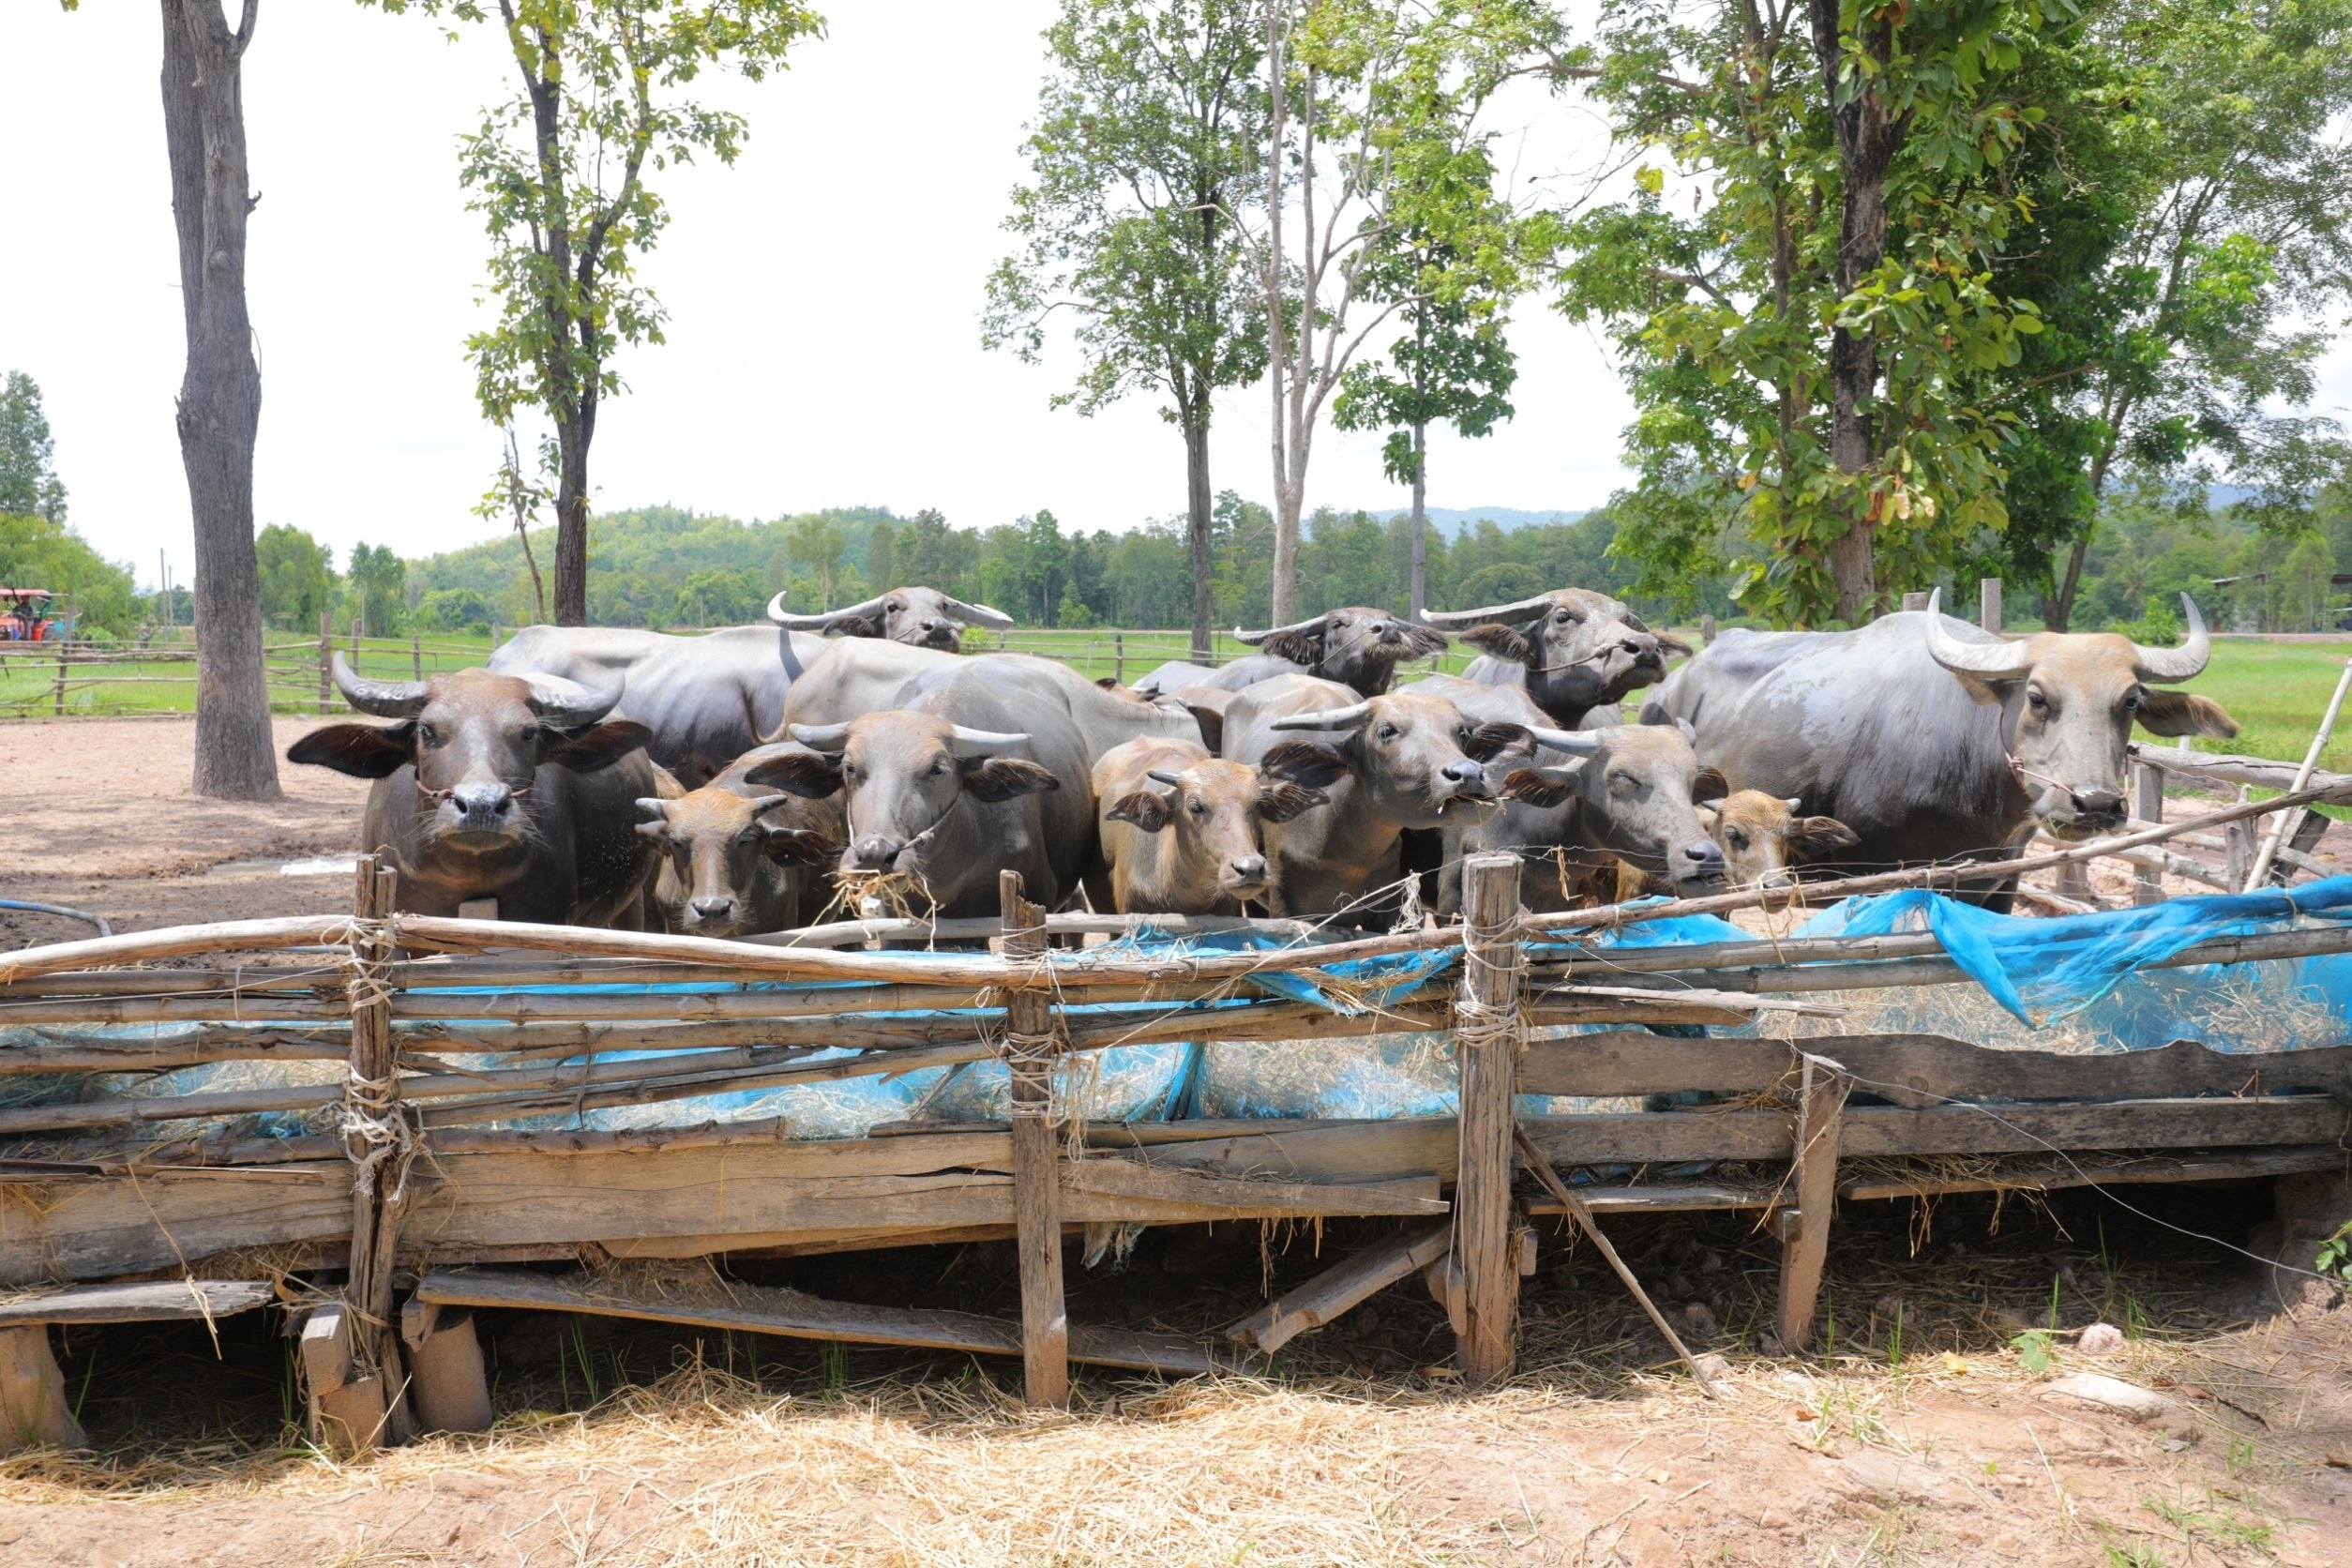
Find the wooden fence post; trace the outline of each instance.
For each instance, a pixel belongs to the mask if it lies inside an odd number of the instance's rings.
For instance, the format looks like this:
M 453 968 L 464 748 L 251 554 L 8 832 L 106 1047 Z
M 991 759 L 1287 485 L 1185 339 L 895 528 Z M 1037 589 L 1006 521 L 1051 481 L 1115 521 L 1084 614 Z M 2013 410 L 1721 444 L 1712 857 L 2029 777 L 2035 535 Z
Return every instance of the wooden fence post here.
M 1907 611 L 1923 611 L 1927 607 L 1930 595 L 1923 593 L 1905 593 L 1902 597 L 1902 609 Z
M 332 654 L 332 632 L 330 612 L 322 611 L 319 615 L 318 671 L 319 682 L 318 711 L 323 716 L 331 712 L 332 678 L 331 672 Z
M 1470 1383 L 1486 1385 L 1509 1376 L 1515 1363 L 1517 1288 L 1512 1189 L 1518 1063 L 1526 1036 L 1520 997 L 1522 956 L 1516 934 L 1521 861 L 1516 854 L 1478 854 L 1464 865 L 1465 965 L 1454 1008 L 1459 1078 L 1458 1156 L 1455 1200 L 1454 1257 L 1460 1273 L 1462 1303 L 1456 1357 Z
M 1795 1193 L 1795 1208 L 1783 1208 L 1776 1216 L 1782 1244 L 1782 1265 L 1778 1306 L 1778 1333 L 1786 1352 L 1800 1352 L 1810 1343 L 1834 1206 L 1843 1109 L 1852 1083 L 1848 1076 L 1808 1054 L 1802 1057 L 1794 1140 L 1794 1168 L 1790 1184 Z
M 1121 685 L 1124 684 L 1123 631 L 1113 631 L 1114 650 L 1114 679 Z
M 2162 823 L 2164 810 L 2164 776 L 2163 771 L 2148 761 L 2134 760 L 2132 768 L 2132 816 L 2138 822 Z M 2135 904 L 2146 905 L 2163 901 L 2164 896 L 2161 869 L 2151 864 L 2134 867 L 2133 897 Z
M 413 629 L 412 634 L 412 656 L 413 680 L 421 683 L 424 678 L 422 667 L 421 643 L 421 634 Z
M 2001 578 L 1988 577 L 1980 580 L 1980 626 L 1983 630 L 1998 635 L 2002 631 L 2003 608 L 2003 585 Z
M 1701 617 L 1699 628 L 1701 646 L 1711 645 L 1715 637 L 1717 628 L 1715 616 L 1709 614 Z
M 1011 1078 L 1008 1110 L 1011 1129 L 1017 1250 L 1021 1296 L 1025 1400 L 1033 1407 L 1066 1407 L 1069 1401 L 1068 1327 L 1064 1297 L 1051 1089 L 1058 1044 L 1054 1010 L 1046 990 L 1023 988 L 1009 992 L 1005 1011 Z M 1044 909 L 1027 900 L 1020 874 L 1006 869 L 999 874 L 1003 934 L 993 945 L 1005 957 L 1043 958 L 1047 949 Z
M 69 661 L 69 643 L 60 642 L 57 653 L 57 667 L 54 689 L 53 716 L 63 717 L 65 711 L 65 698 Z
M 355 615 L 351 624 L 349 639 L 349 661 L 355 673 L 361 670 L 362 643 L 364 618 Z

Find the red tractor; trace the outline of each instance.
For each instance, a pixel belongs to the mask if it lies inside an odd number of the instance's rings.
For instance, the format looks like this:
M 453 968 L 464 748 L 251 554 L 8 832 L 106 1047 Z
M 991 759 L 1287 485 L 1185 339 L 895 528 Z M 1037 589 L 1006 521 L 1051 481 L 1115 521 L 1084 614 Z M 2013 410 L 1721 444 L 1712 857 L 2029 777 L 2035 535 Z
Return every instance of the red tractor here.
M 51 618 L 50 610 L 54 595 L 49 590 L 30 587 L 15 588 L 0 586 L 0 641 L 31 642 L 52 641 L 63 635 L 62 625 Z

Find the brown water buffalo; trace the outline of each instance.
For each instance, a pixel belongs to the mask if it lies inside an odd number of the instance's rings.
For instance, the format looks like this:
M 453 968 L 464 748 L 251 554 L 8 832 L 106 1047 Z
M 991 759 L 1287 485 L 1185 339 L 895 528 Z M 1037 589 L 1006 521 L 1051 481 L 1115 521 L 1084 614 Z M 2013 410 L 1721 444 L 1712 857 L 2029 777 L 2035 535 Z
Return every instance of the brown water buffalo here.
M 1256 631 L 1234 629 L 1236 641 L 1262 651 L 1214 669 L 1182 661 L 1169 661 L 1137 682 L 1136 691 L 1147 696 L 1167 695 L 1185 686 L 1211 686 L 1233 692 L 1284 674 L 1308 674 L 1347 685 L 1362 696 L 1381 695 L 1391 688 L 1397 664 L 1433 656 L 1449 646 L 1449 640 L 1439 632 L 1370 606 L 1339 608 L 1293 625 Z
M 654 843 L 666 861 L 655 883 L 655 902 L 671 932 L 719 938 L 792 928 L 820 919 L 832 896 L 823 872 L 843 850 L 844 822 L 837 799 L 811 799 L 748 782 L 748 771 L 776 757 L 807 749 L 789 742 L 746 752 L 707 784 L 671 798 L 648 796 L 634 803 L 643 818 L 635 830 Z
M 1461 611 L 1427 611 L 1422 617 L 1429 626 L 1459 632 L 1462 641 L 1483 652 L 1465 671 L 1463 678 L 1482 685 L 1522 686 L 1532 701 L 1558 725 L 1576 730 L 1616 721 L 1612 706 L 1633 691 L 1665 678 L 1667 654 L 1689 654 L 1689 646 L 1675 637 L 1651 631 L 1627 605 L 1604 594 L 1570 587 L 1516 601 Z
M 642 722 L 648 730 L 647 754 L 689 788 L 703 783 L 732 759 L 750 749 L 782 722 L 787 690 L 826 646 L 823 639 L 768 626 L 741 626 L 684 637 L 633 628 L 535 626 L 524 627 L 491 654 L 488 668 L 505 673 L 553 675 L 594 689 L 625 686 L 624 706 L 611 716 Z
M 968 603 L 926 586 L 900 587 L 862 603 L 807 615 L 785 611 L 783 593 L 773 597 L 766 611 L 770 621 L 790 631 L 882 640 L 949 652 L 957 651 L 964 627 L 974 625 L 1003 632 L 1017 625 L 1011 617 L 990 607 Z
M 1225 751 L 1229 759 L 1256 765 L 1261 774 L 1325 791 L 1329 807 L 1264 827 L 1264 844 L 1277 883 L 1270 903 L 1277 914 L 1349 910 L 1368 920 L 1376 912 L 1355 907 L 1367 893 L 1399 878 L 1401 837 L 1407 829 L 1432 829 L 1484 817 L 1495 801 L 1481 763 L 1528 733 L 1515 724 L 1478 724 L 1442 697 L 1392 694 L 1364 700 L 1338 683 L 1295 674 L 1251 686 L 1237 696 L 1226 714 Z
M 1964 857 L 2003 858 L 2039 827 L 2072 842 L 2118 829 L 2125 821 L 2124 750 L 2133 723 L 2158 735 L 2235 735 L 2237 723 L 2211 700 L 2155 686 L 2192 679 L 2209 661 L 2210 641 L 2196 607 L 2184 596 L 2188 633 L 2179 649 L 2145 648 L 2119 635 L 2043 633 L 2011 641 L 1938 613 L 1933 596 L 1928 611 L 1894 613 L 1848 632 L 1727 632 L 1674 672 L 1644 710 L 1694 724 L 1701 755 L 1742 788 L 1762 791 L 1843 822 L 1858 839 L 1839 863 L 1853 870 Z
M 1265 903 L 1273 890 L 1273 875 L 1261 841 L 1263 824 L 1284 822 L 1328 801 L 1323 792 L 1286 780 L 1261 777 L 1253 766 L 1212 757 L 1204 746 L 1183 740 L 1149 739 L 1125 743 L 1104 756 L 1093 770 L 1093 790 L 1100 810 L 1099 837 L 1113 908 L 1120 913 L 1233 914 L 1246 902 Z
M 1834 863 L 1842 852 L 1852 849 L 1858 840 L 1852 831 L 1832 817 L 1801 815 L 1801 802 L 1745 789 L 1700 808 L 1699 819 L 1725 854 L 1726 882 L 1734 889 L 1781 889 L 1796 884 L 1795 867 L 1807 864 Z
M 404 912 L 449 915 L 464 901 L 495 897 L 501 919 L 633 929 L 643 927 L 656 860 L 651 844 L 631 830 L 637 798 L 656 793 L 656 769 L 644 753 L 645 725 L 606 718 L 624 695 L 617 686 L 594 692 L 568 681 L 468 669 L 420 682 L 380 682 L 356 677 L 339 655 L 332 665 L 335 682 L 351 707 L 398 722 L 383 726 L 340 723 L 312 731 L 288 749 L 288 760 L 374 779 L 363 819 L 362 844 L 388 854 L 399 874 L 398 907 Z

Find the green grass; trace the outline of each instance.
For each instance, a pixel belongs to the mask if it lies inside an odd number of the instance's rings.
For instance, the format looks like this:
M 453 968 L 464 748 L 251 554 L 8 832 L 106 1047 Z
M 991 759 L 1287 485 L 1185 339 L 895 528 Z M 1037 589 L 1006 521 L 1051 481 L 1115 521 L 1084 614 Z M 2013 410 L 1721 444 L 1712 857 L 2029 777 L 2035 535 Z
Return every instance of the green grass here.
M 2195 741 L 2194 750 L 2235 752 L 2299 762 L 2303 756 L 2352 650 L 2352 642 L 2290 643 L 2217 641 L 2211 665 L 2187 688 L 2217 701 L 2236 718 L 2242 731 L 2234 741 Z M 2341 721 L 2318 764 L 2327 771 L 2352 771 L 2352 722 Z

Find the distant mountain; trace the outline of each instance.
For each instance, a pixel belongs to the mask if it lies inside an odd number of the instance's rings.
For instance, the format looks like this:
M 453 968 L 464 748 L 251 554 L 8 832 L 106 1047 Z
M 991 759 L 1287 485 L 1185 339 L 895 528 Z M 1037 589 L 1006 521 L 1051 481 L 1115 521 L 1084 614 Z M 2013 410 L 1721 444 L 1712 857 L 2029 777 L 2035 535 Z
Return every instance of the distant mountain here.
M 1500 506 L 1462 508 L 1430 506 L 1425 510 L 1434 529 L 1450 537 L 1458 535 L 1482 520 L 1490 520 L 1506 532 L 1535 525 L 1573 523 L 1589 514 L 1590 508 L 1534 510 Z M 1410 507 L 1364 508 L 1374 516 L 1386 520 L 1410 515 Z

